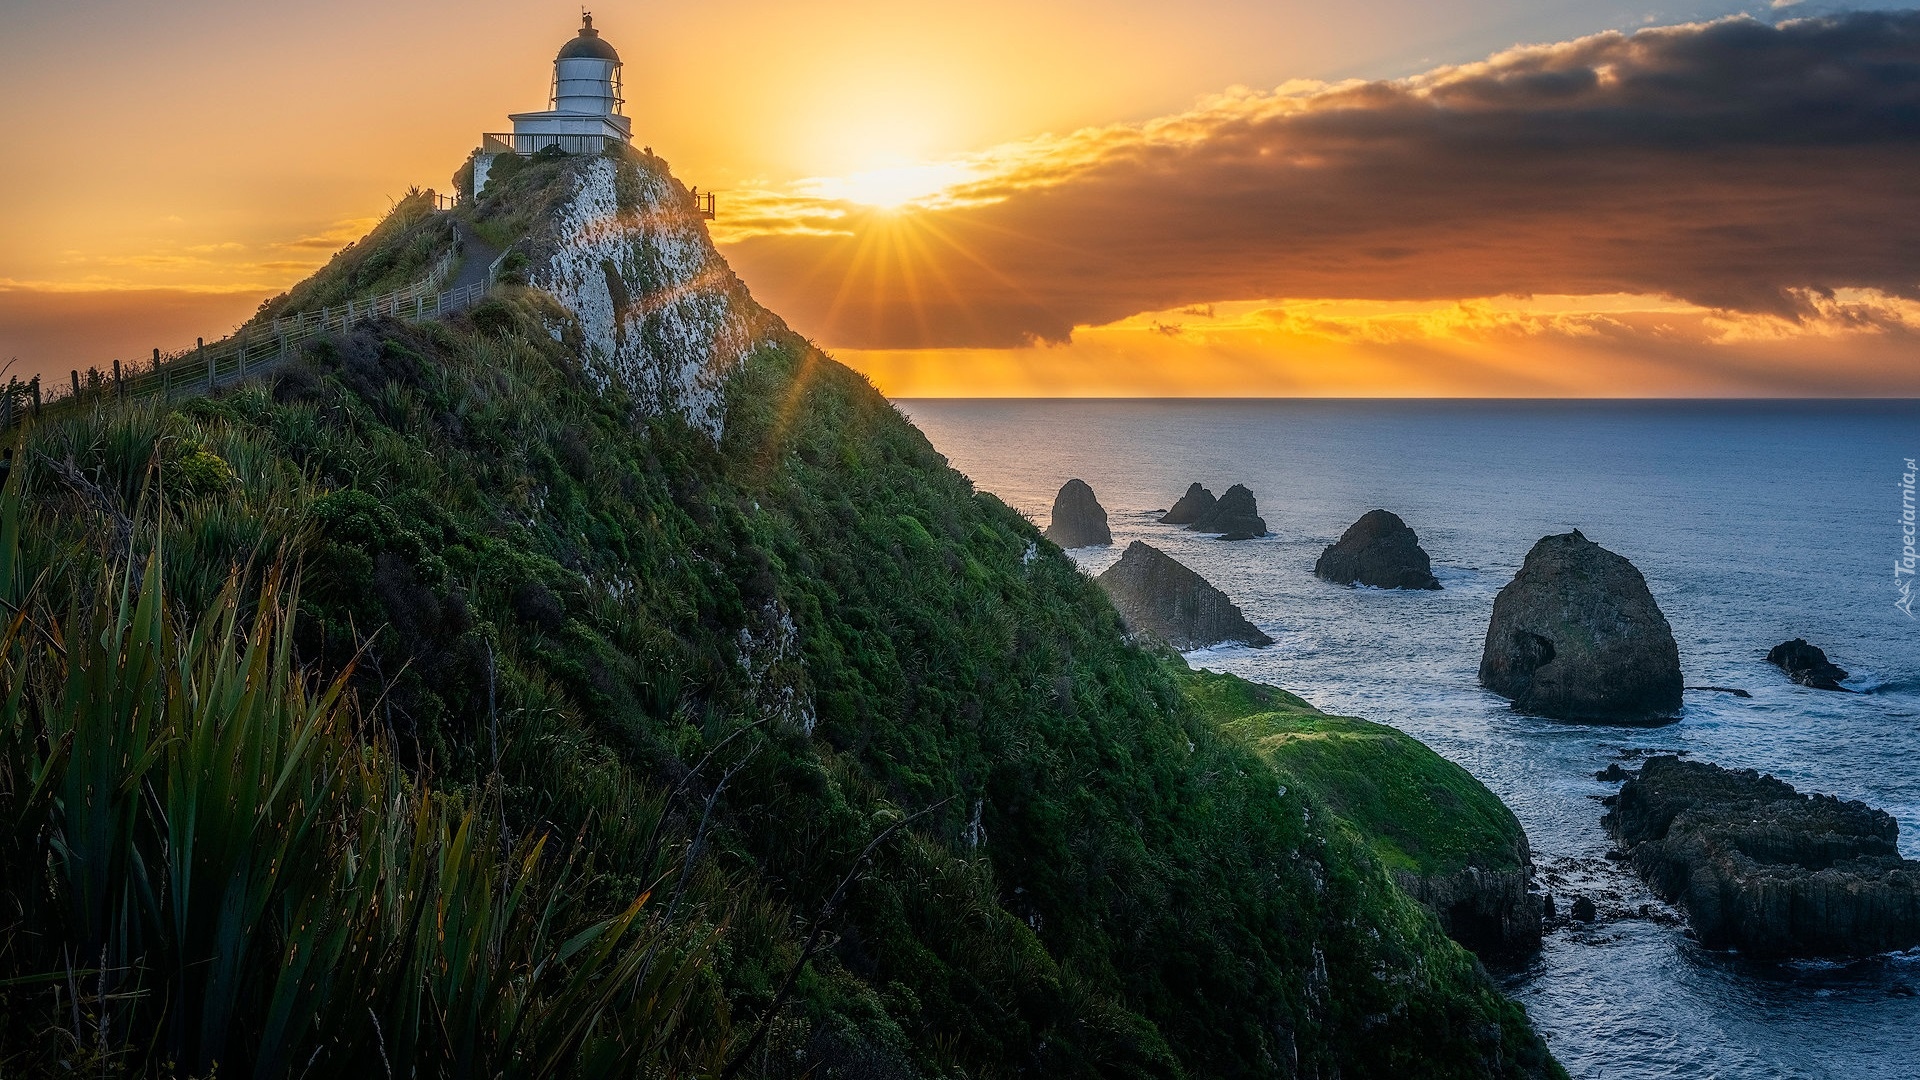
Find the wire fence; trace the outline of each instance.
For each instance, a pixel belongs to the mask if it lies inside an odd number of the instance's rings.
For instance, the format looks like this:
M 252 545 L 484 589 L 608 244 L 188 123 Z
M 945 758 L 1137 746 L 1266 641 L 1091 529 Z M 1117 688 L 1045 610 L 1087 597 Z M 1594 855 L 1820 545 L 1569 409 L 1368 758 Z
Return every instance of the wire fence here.
M 349 299 L 344 304 L 246 326 L 226 339 L 208 345 L 202 339 L 194 347 L 168 354 L 156 348 L 150 359 L 130 363 L 114 360 L 110 369 L 73 370 L 66 385 L 43 386 L 39 375 L 24 381 L 14 376 L 0 392 L 0 432 L 8 431 L 31 417 L 108 398 L 131 399 L 159 395 L 166 399 L 207 393 L 251 376 L 265 373 L 295 354 L 299 345 L 323 334 L 340 333 L 377 318 L 392 318 L 411 323 L 441 318 L 472 306 L 497 288 L 506 251 L 491 262 L 483 279 L 452 289 L 441 289 L 457 264 L 457 252 L 451 250 L 436 263 L 426 280 L 367 299 Z

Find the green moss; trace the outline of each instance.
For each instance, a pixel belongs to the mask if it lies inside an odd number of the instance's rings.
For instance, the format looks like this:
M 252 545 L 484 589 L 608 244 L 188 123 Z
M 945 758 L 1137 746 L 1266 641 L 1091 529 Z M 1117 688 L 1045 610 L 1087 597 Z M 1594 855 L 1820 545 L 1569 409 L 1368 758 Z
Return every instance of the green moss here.
M 1290 694 L 1224 674 L 1196 671 L 1182 680 L 1189 697 L 1231 737 L 1260 753 L 1288 785 L 1301 788 L 1349 824 L 1383 865 L 1424 875 L 1446 873 L 1472 865 L 1487 869 L 1514 869 L 1524 864 L 1525 832 L 1508 807 L 1463 769 L 1395 728 L 1361 719 L 1326 715 Z

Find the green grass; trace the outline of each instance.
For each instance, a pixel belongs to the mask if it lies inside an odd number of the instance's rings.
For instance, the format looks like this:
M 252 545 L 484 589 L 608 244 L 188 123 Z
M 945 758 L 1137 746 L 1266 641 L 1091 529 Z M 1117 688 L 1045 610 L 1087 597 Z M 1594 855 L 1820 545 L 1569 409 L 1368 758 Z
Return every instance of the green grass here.
M 1290 786 L 1297 786 L 1352 826 L 1383 866 L 1423 875 L 1444 874 L 1472 865 L 1485 869 L 1515 869 L 1524 864 L 1525 834 L 1512 812 L 1469 773 L 1393 727 L 1355 718 L 1326 715 L 1291 694 L 1223 674 L 1195 672 L 1184 680 L 1190 699 L 1217 723 L 1223 733 L 1258 752 Z

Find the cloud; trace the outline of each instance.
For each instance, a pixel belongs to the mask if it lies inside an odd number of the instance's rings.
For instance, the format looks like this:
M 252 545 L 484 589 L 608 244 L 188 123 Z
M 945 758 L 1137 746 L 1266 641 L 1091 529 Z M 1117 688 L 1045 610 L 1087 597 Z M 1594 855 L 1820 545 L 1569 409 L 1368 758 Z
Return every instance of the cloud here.
M 1271 92 L 1231 91 L 1175 116 L 1005 147 L 974 162 L 982 179 L 951 190 L 940 203 L 890 213 L 813 199 L 783 232 L 778 208 L 763 200 L 733 241 L 728 255 L 764 301 L 827 345 L 854 348 L 999 347 L 1069 339 L 1075 329 L 1192 305 L 1288 296 L 1420 301 L 1537 294 L 1660 296 L 1791 327 L 1822 317 L 1820 304 L 1846 288 L 1900 300 L 1920 293 L 1920 13 L 1856 13 L 1769 25 L 1742 18 L 1521 48 L 1394 82 L 1295 83 Z

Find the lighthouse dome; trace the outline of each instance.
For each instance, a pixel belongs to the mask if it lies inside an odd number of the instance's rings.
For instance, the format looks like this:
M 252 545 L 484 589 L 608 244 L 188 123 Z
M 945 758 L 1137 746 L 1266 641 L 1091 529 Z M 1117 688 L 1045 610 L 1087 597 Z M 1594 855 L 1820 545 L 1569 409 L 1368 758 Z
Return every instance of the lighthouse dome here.
M 592 27 L 592 15 L 583 15 L 583 25 L 575 38 L 568 41 L 559 51 L 556 60 L 585 59 L 608 61 L 618 64 L 620 59 L 614 47 L 599 36 L 599 32 Z

